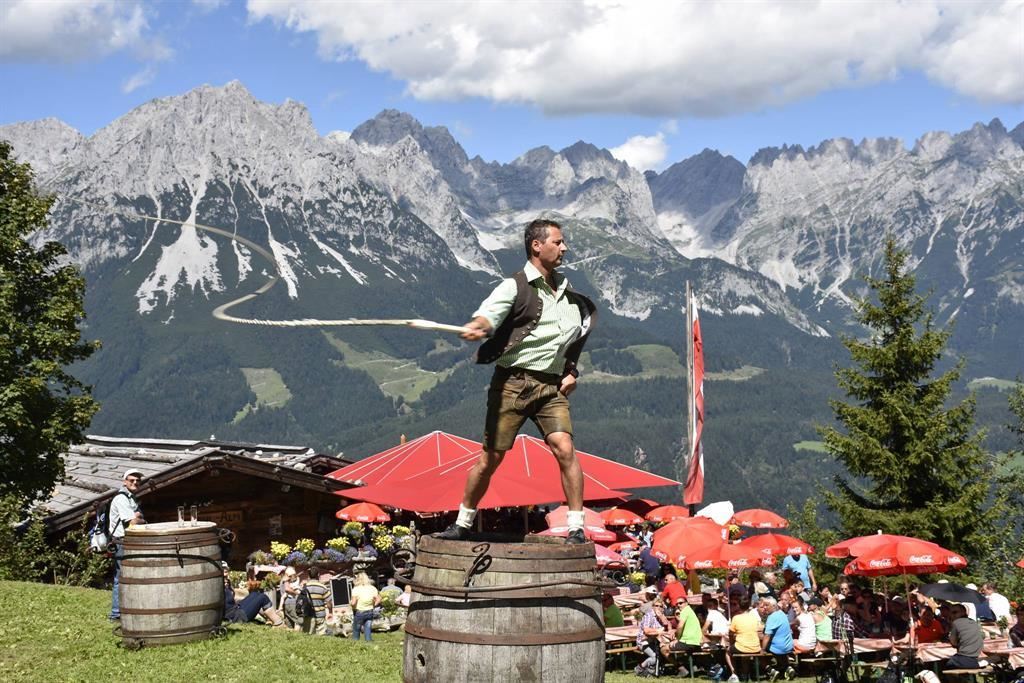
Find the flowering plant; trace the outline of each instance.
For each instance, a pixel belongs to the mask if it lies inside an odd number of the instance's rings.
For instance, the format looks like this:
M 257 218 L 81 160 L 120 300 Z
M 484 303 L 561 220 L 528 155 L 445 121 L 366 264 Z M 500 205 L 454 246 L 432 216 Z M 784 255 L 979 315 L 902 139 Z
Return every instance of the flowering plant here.
M 351 545 L 347 536 L 338 536 L 327 541 L 326 544 L 327 548 L 337 551 L 343 551 Z
M 344 553 L 332 548 L 329 548 L 323 551 L 323 559 L 327 561 L 334 562 L 341 562 L 345 561 L 346 557 Z
M 282 564 L 293 566 L 299 564 L 307 564 L 309 560 L 306 554 L 297 550 L 290 552 L 282 561 Z
M 401 538 L 410 535 L 411 531 L 409 527 L 401 525 L 394 525 L 391 530 L 392 534 L 397 538 Z
M 270 552 L 275 559 L 279 561 L 285 557 L 291 552 L 292 548 L 286 544 L 276 541 L 272 541 L 270 547 Z
M 311 539 L 307 538 L 297 539 L 294 545 L 294 549 L 308 556 L 308 555 L 312 553 L 315 548 L 315 542 Z
M 645 585 L 646 581 L 646 574 L 641 571 L 636 571 L 629 574 L 628 578 L 630 582 L 641 587 Z
M 256 550 L 247 557 L 250 563 L 258 565 L 263 564 L 270 564 L 274 562 L 274 557 L 269 553 L 263 550 Z
M 324 554 L 324 550 L 320 549 L 315 549 L 309 557 L 309 561 L 312 563 L 316 563 L 325 559 Z
M 373 536 L 373 547 L 380 551 L 388 551 L 392 549 L 395 543 L 394 537 L 388 534 L 381 534 Z
M 343 527 L 343 534 L 357 538 L 363 536 L 363 524 L 356 521 L 349 521 Z

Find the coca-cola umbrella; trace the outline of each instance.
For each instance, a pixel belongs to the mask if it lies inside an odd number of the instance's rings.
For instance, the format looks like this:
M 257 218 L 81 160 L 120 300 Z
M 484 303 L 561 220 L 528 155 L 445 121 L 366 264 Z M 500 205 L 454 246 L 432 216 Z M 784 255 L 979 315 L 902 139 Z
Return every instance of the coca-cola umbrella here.
M 788 527 L 788 521 L 781 516 L 769 510 L 755 508 L 736 512 L 733 516 L 732 522 L 740 526 L 752 528 L 765 529 L 780 529 Z
M 680 565 L 689 553 L 724 541 L 726 537 L 726 530 L 708 518 L 695 517 L 676 520 L 655 531 L 653 536 L 652 553 L 661 560 Z
M 680 505 L 664 505 L 653 509 L 646 513 L 645 517 L 648 521 L 657 522 L 669 522 L 680 519 L 689 518 L 690 516 L 688 508 Z
M 886 534 L 879 533 L 851 538 L 826 548 L 826 556 L 830 558 L 837 558 L 856 557 L 865 553 L 874 551 L 877 547 L 884 547 L 901 540 L 912 541 L 920 540 L 909 536 Z
M 743 547 L 738 544 L 733 544 L 718 540 L 717 542 L 692 550 L 683 557 L 681 565 L 687 569 L 693 570 L 718 568 L 741 569 L 774 565 L 774 558 L 757 549 Z
M 598 568 L 615 567 L 619 567 L 625 569 L 628 565 L 623 557 L 618 553 L 611 550 L 603 545 L 595 543 L 595 554 Z
M 874 539 L 871 543 L 862 542 L 846 547 L 848 552 L 859 553 L 845 566 L 844 573 L 848 575 L 877 576 L 903 575 L 908 605 L 910 591 L 907 576 L 911 574 L 929 574 L 964 567 L 967 563 L 965 558 L 934 543 L 917 538 L 877 534 L 879 535 L 858 538 Z M 911 642 L 915 642 L 915 625 L 911 615 L 909 628 Z M 882 536 L 889 536 L 888 540 L 882 540 Z M 830 550 L 837 547 L 831 545 Z
M 366 502 L 358 502 L 341 509 L 336 512 L 336 518 L 343 520 L 372 523 L 381 523 L 390 521 L 391 516 L 375 504 Z
M 616 507 L 604 511 L 600 514 L 606 526 L 628 526 L 641 523 L 645 520 L 641 516 L 627 509 Z
M 774 555 L 809 554 L 814 552 L 813 546 L 797 538 L 782 534 L 778 534 L 768 533 L 751 536 L 742 540 L 737 545 L 748 548 L 757 549 L 769 554 Z
M 544 515 L 545 519 L 549 527 L 567 526 L 567 516 L 569 509 L 567 505 L 562 505 Z M 585 507 L 583 509 L 585 526 L 605 529 L 604 521 L 600 514 L 595 511 Z

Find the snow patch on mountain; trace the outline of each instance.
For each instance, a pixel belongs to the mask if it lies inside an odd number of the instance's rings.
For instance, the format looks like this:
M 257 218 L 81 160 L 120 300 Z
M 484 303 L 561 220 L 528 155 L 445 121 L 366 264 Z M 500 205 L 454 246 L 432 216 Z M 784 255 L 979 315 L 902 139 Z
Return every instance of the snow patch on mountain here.
M 311 238 L 314 242 L 326 255 L 330 256 L 340 263 L 345 270 L 359 285 L 367 285 L 367 278 L 365 274 L 354 268 L 342 254 L 320 240 L 315 235 L 311 235 Z

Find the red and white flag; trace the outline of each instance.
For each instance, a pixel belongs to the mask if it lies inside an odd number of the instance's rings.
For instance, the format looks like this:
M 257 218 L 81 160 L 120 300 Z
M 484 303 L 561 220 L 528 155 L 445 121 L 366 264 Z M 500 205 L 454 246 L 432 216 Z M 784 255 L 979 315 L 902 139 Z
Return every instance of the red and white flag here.
M 692 431 L 690 435 L 689 444 L 688 464 L 683 495 L 684 504 L 698 504 L 702 502 L 704 493 L 704 466 L 702 436 L 704 421 L 704 394 L 703 389 L 704 369 L 703 346 L 697 309 L 694 305 L 693 310 L 693 329 L 691 329 L 693 354 L 692 359 L 693 414 L 690 421 Z

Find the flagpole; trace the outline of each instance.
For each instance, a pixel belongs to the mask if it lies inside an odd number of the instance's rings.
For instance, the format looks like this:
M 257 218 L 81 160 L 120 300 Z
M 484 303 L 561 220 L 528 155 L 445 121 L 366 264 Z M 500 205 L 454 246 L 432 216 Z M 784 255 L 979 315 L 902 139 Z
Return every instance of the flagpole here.
M 687 429 L 687 456 L 683 459 L 680 480 L 684 482 L 684 491 L 689 478 L 690 461 L 694 456 L 694 437 L 696 428 L 694 422 L 694 379 L 693 375 L 694 357 L 694 347 L 692 294 L 690 281 L 686 280 L 686 339 L 687 417 L 686 421 Z M 698 593 L 701 589 L 700 580 L 695 570 L 690 568 L 687 574 L 688 586 L 690 593 Z M 690 517 L 695 515 L 696 505 L 689 504 Z
M 696 427 L 694 423 L 694 382 L 693 371 L 694 367 L 693 328 L 693 317 L 692 294 L 690 281 L 686 280 L 686 342 L 687 416 L 686 420 L 687 432 L 686 442 L 687 446 L 687 456 L 683 461 L 683 467 L 680 478 L 683 482 L 687 482 L 689 477 L 690 461 L 694 456 L 694 438 Z M 690 513 L 692 517 L 695 512 L 695 505 L 690 505 Z

